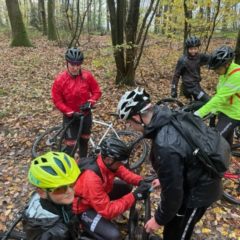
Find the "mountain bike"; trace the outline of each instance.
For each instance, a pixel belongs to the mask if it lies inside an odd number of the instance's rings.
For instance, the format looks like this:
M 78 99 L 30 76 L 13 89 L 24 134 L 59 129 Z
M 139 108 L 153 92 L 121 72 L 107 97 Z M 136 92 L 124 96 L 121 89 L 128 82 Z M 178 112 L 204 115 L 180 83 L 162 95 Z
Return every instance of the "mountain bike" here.
M 137 132 L 124 130 L 116 130 L 114 127 L 112 122 L 108 123 L 100 120 L 93 119 L 93 124 L 91 136 L 89 142 L 89 148 L 88 155 L 98 154 L 100 151 L 100 146 L 103 139 L 110 136 L 115 137 L 122 140 L 132 149 L 131 154 L 128 160 L 128 167 L 132 170 L 136 169 L 143 163 L 147 156 L 148 152 L 148 146 L 147 142 L 143 139 L 141 134 Z M 58 125 L 48 129 L 44 132 L 36 137 L 32 147 L 32 157 L 34 158 L 48 151 L 64 151 L 66 146 L 64 142 L 64 137 L 66 132 L 74 120 L 73 118 L 66 126 Z M 71 156 L 77 157 L 75 155 L 76 151 L 82 147 L 78 145 L 81 134 L 82 128 L 82 123 L 84 118 L 84 114 L 80 114 L 80 119 L 78 137 L 75 145 L 71 154 Z M 109 115 L 117 115 L 112 113 Z
M 134 205 L 131 207 L 129 216 L 128 229 L 128 235 L 126 239 L 124 240 L 148 240 L 149 238 L 149 233 L 146 232 L 144 226 L 147 221 L 151 218 L 151 203 L 150 196 L 148 196 L 148 198 L 142 201 L 136 201 Z M 144 178 L 145 181 L 150 183 L 151 182 L 158 177 L 154 174 Z M 152 189 L 151 188 L 150 192 L 154 190 Z

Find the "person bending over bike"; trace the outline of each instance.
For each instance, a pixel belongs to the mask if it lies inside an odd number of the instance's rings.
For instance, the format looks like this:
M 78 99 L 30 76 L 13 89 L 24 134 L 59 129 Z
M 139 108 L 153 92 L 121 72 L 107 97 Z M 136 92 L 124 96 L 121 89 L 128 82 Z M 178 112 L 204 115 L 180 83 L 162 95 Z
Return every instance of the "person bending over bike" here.
M 219 82 L 217 86 L 216 94 L 212 97 L 210 101 L 201 108 L 195 112 L 195 116 L 196 115 L 203 117 L 210 113 L 218 113 L 218 121 L 216 127 L 220 132 L 221 134 L 229 143 L 231 145 L 233 141 L 233 135 L 235 126 L 240 126 L 240 65 L 233 62 L 234 56 L 234 52 L 232 48 L 227 46 L 221 46 L 212 53 L 211 59 L 209 63 L 209 68 L 215 71 L 219 76 Z
M 36 187 L 36 193 L 32 197 L 27 208 L 24 213 L 23 218 L 23 222 L 24 230 L 26 233 L 27 240 L 35 240 L 39 239 L 50 240 L 77 240 L 78 238 L 79 221 L 75 218 L 73 216 L 71 209 L 71 204 L 74 198 L 74 194 L 73 185 L 77 179 L 80 173 L 79 168 L 74 159 L 64 153 L 56 152 L 49 152 L 34 159 L 31 164 L 28 174 L 29 183 Z
M 161 185 L 161 200 L 159 205 L 155 212 L 154 216 L 146 223 L 145 227 L 147 232 L 151 232 L 157 230 L 162 225 L 164 226 L 163 237 L 164 240 L 185 240 L 190 239 L 195 225 L 201 218 L 209 206 L 215 201 L 220 199 L 222 191 L 221 178 L 212 178 L 207 171 L 203 170 L 194 159 L 191 146 L 187 142 L 171 123 L 172 112 L 166 108 L 151 104 L 149 94 L 143 89 L 136 88 L 135 90 L 126 92 L 121 98 L 117 108 L 120 119 L 125 120 L 134 130 L 141 131 L 144 135 L 144 137 L 152 140 L 152 144 L 150 156 L 150 160 L 153 168 L 157 174 Z
M 83 172 L 78 179 L 74 188 L 75 192 L 75 198 L 73 204 L 73 210 L 79 217 L 79 219 L 88 233 L 96 239 L 113 240 L 122 240 L 119 229 L 110 221 L 130 208 L 134 204 L 136 200 L 140 200 L 146 198 L 148 195 L 151 185 L 145 182 L 142 177 L 128 170 L 124 165 L 130 154 L 130 150 L 125 143 L 118 139 L 109 137 L 103 140 L 101 144 L 101 153 L 97 156 L 96 163 L 101 175 L 100 177 L 96 172 L 88 169 Z M 131 185 L 138 186 L 134 192 L 131 192 L 132 188 Z
M 66 133 L 65 140 L 65 144 L 68 146 L 63 150 L 70 155 L 76 142 L 79 126 L 79 122 L 80 120 L 79 115 L 80 107 L 86 110 L 84 112 L 85 117 L 84 118 L 82 132 L 79 145 L 81 146 L 80 153 L 80 157 L 84 157 L 87 156 L 88 148 L 88 142 L 90 137 L 92 122 L 91 106 L 95 104 L 97 100 L 101 97 L 101 91 L 99 85 L 96 80 L 90 72 L 86 70 L 81 68 L 84 58 L 83 53 L 77 48 L 72 47 L 66 51 L 65 56 L 67 66 L 67 70 L 59 74 L 56 78 L 53 84 L 52 89 L 52 98 L 55 105 L 63 114 L 63 122 L 64 126 L 68 124 L 73 118 L 75 119 L 70 128 Z
M 200 67 L 207 64 L 209 60 L 209 55 L 205 54 L 199 53 L 199 47 L 201 44 L 200 39 L 194 36 L 187 38 L 185 43 L 186 53 L 182 56 L 179 59 L 176 66 L 174 75 L 172 80 L 171 91 L 171 97 L 177 98 L 177 93 L 179 78 L 182 77 L 182 86 L 181 86 L 183 94 L 186 98 L 192 100 L 192 96 L 196 100 L 206 102 L 209 100 L 209 96 L 207 94 L 200 85 L 201 78 L 200 71 Z

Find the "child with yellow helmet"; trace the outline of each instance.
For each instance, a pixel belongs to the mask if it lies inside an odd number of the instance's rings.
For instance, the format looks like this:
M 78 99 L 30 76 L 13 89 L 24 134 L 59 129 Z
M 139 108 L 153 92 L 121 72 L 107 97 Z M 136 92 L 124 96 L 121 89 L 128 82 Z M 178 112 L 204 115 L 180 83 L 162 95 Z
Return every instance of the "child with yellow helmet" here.
M 75 160 L 66 154 L 58 152 L 49 152 L 36 158 L 32 162 L 28 174 L 28 178 L 31 184 L 36 187 L 36 192 L 32 197 L 27 208 L 24 213 L 24 217 L 23 224 L 28 240 L 41 239 L 48 240 L 74 240 L 78 239 L 79 233 L 79 222 L 74 216 L 71 211 L 71 205 L 74 198 L 74 193 L 73 186 L 81 172 Z

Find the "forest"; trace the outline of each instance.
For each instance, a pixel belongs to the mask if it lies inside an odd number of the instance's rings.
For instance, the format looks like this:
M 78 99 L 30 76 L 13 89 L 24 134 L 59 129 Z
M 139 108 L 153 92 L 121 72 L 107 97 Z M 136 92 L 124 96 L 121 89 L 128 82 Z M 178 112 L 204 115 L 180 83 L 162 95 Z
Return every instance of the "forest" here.
M 240 5 L 239 0 L 105 0 L 0 0 L 0 102 L 0 211 L 0 232 L 6 230 L 26 203 L 34 189 L 27 181 L 27 172 L 32 158 L 31 151 L 32 145 L 37 136 L 49 128 L 61 123 L 62 115 L 55 107 L 51 98 L 51 87 L 57 74 L 66 69 L 65 53 L 68 47 L 79 47 L 84 54 L 84 60 L 82 67 L 92 72 L 99 84 L 103 93 L 99 104 L 93 113 L 95 119 L 99 119 L 109 122 L 114 120 L 107 113 L 116 111 L 118 101 L 123 93 L 138 86 L 144 88 L 150 93 L 152 102 L 156 103 L 161 98 L 170 97 L 172 79 L 178 58 L 185 52 L 184 43 L 189 36 L 197 36 L 201 41 L 200 52 L 210 54 L 217 48 L 223 45 L 231 46 L 235 52 L 235 62 L 240 64 Z M 240 240 L 240 210 L 239 205 L 234 205 L 222 199 L 213 204 L 194 229 L 193 239 L 224 239 Z M 201 85 L 210 96 L 214 95 L 219 76 L 205 66 L 200 69 L 202 78 Z M 153 208 L 157 206 L 159 194 L 152 193 Z M 115 126 L 118 130 L 125 128 L 121 122 L 114 121 Z M 186 103 L 184 96 L 179 96 L 180 100 Z M 145 174 L 147 170 L 143 168 L 141 174 Z M 162 232 L 162 227 L 157 233 L 161 236 Z

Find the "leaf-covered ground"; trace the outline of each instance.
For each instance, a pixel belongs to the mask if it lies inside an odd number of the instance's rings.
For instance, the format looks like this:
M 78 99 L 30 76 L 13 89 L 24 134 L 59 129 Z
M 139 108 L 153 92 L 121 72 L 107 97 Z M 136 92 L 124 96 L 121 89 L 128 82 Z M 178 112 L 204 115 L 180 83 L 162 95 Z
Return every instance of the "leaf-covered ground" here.
M 65 67 L 63 56 L 66 48 L 61 48 L 41 37 L 33 39 L 36 48 L 9 48 L 9 35 L 0 33 L 0 40 L 1 58 L 0 67 L 0 155 L 0 226 L 0 231 L 6 229 L 6 223 L 12 220 L 19 210 L 25 203 L 33 189 L 28 185 L 26 175 L 31 159 L 31 154 L 30 150 L 34 139 L 39 132 L 61 121 L 61 114 L 53 107 L 50 96 L 51 85 L 55 75 Z M 166 39 L 152 39 L 147 42 L 137 74 L 137 83 L 145 88 L 151 93 L 153 101 L 169 95 L 170 81 L 174 67 L 178 57 L 181 53 L 181 43 L 172 42 Z M 103 93 L 100 105 L 94 114 L 96 118 L 108 120 L 107 112 L 115 111 L 118 99 L 127 88 L 114 86 L 115 66 L 110 45 L 110 39 L 106 37 L 95 37 L 89 40 L 82 40 L 85 59 L 84 67 L 91 70 L 100 83 Z M 223 201 L 219 201 L 213 205 L 195 229 L 194 239 L 240 239 L 240 208 Z M 217 77 L 211 72 L 203 69 L 203 85 L 209 93 L 213 92 Z M 214 40 L 215 46 L 225 42 L 222 40 Z M 157 197 L 156 193 L 153 197 Z

